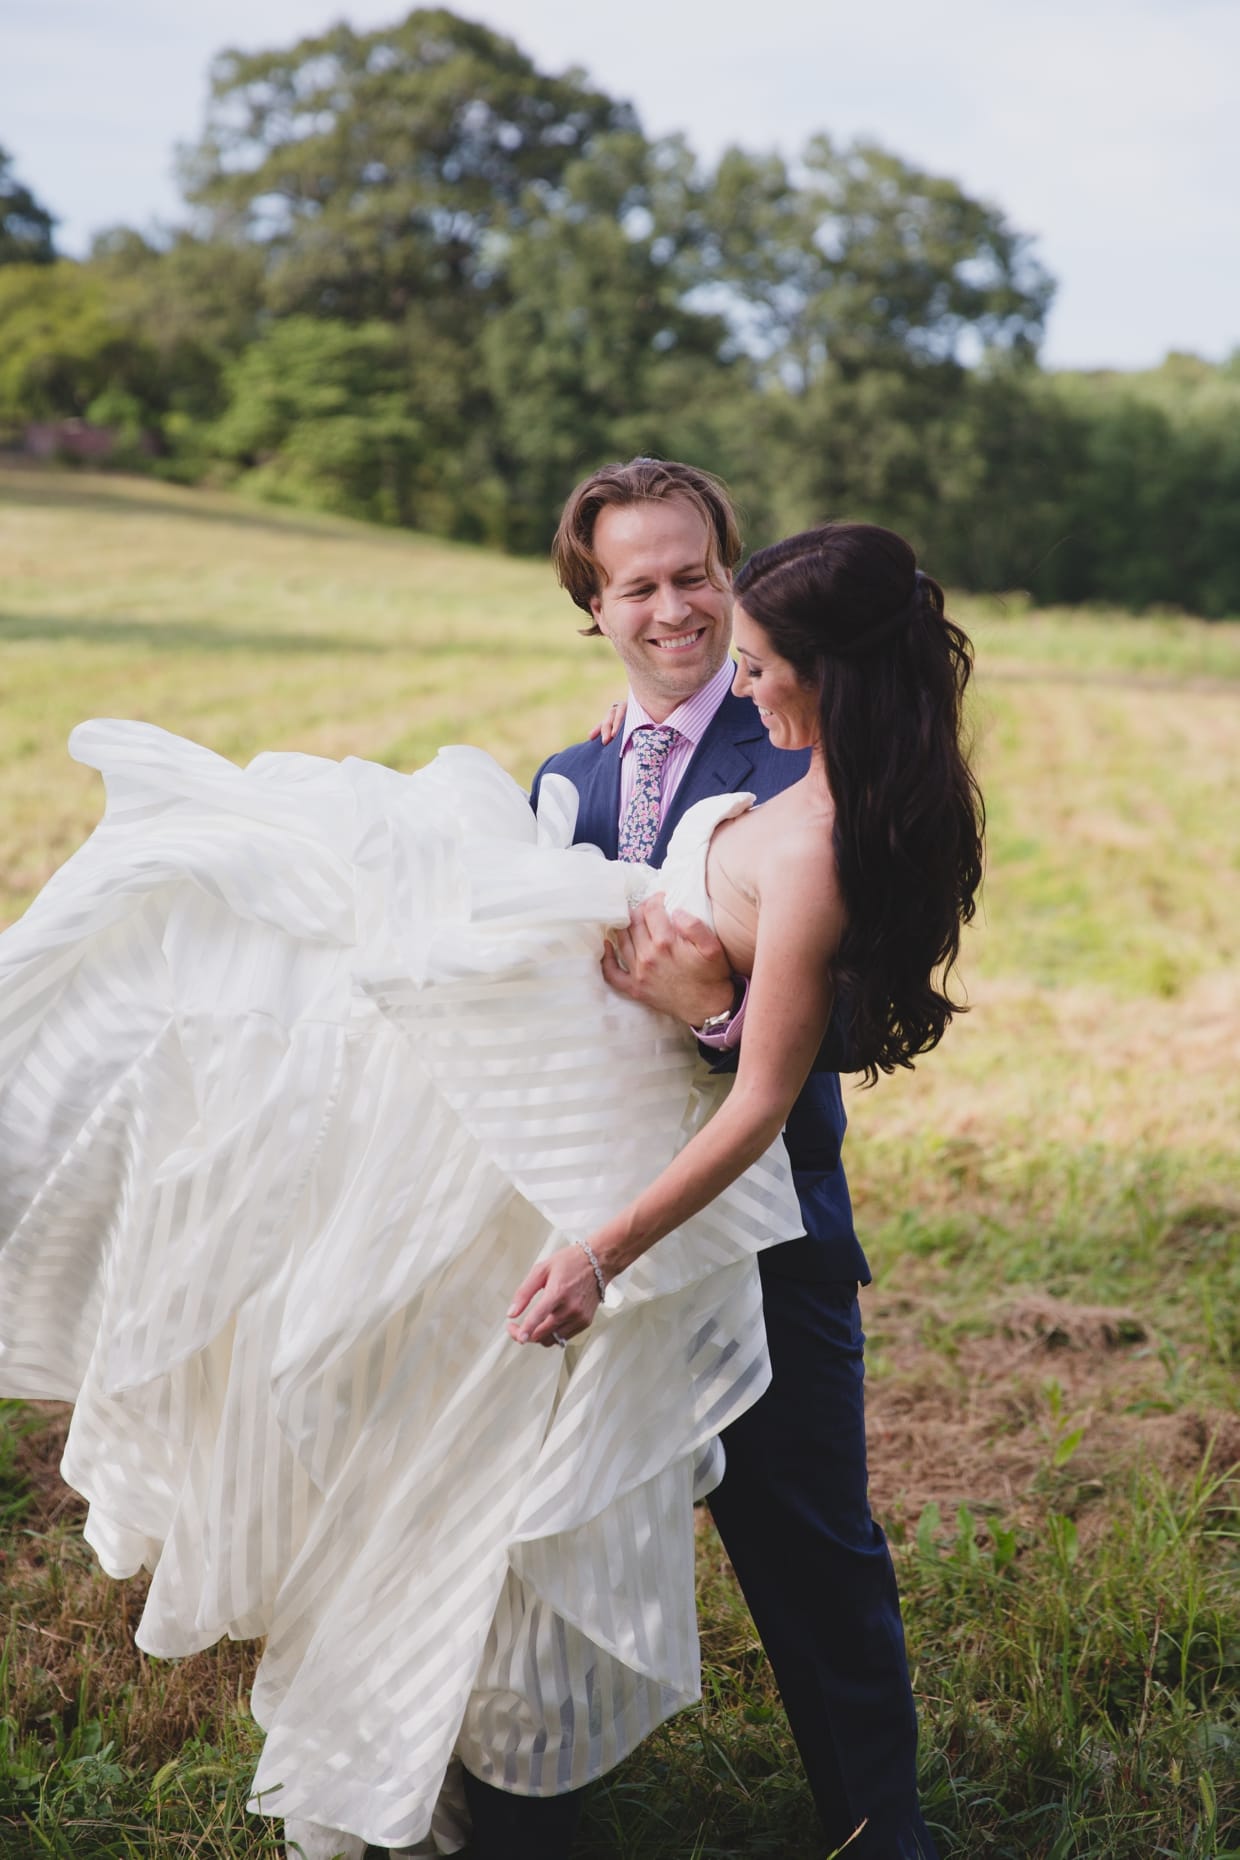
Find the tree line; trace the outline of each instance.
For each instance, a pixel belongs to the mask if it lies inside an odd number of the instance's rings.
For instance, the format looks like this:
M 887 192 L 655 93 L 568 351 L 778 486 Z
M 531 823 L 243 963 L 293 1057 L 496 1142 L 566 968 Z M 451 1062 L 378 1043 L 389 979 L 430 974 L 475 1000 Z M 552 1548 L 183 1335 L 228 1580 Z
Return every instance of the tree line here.
M 597 461 L 642 452 L 684 457 L 720 472 L 740 496 L 752 545 L 827 515 L 869 517 L 906 531 L 942 577 L 970 590 L 1028 589 L 1038 600 L 1168 604 L 1212 616 L 1240 611 L 1240 354 L 1220 367 L 1182 356 L 1143 376 L 1048 374 L 1037 359 L 1053 285 L 1028 240 L 996 206 L 876 145 L 814 137 L 796 162 L 735 146 L 706 169 L 680 137 L 650 139 L 633 110 L 575 71 L 545 73 L 510 39 L 441 9 L 421 9 L 389 28 L 360 33 L 343 24 L 286 49 L 214 60 L 204 133 L 180 158 L 185 222 L 156 239 L 122 226 L 99 235 L 86 262 L 56 258 L 51 218 L 0 150 L 0 436 L 17 439 L 29 422 L 80 419 L 112 430 L 120 463 L 520 551 L 545 548 L 566 490 Z

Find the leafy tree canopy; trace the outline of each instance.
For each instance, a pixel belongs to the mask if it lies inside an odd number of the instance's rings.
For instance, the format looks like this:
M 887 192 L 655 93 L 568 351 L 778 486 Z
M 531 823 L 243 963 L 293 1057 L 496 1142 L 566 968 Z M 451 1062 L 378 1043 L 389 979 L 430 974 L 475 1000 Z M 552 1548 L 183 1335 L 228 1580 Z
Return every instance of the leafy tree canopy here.
M 635 129 L 633 110 L 589 85 L 578 71 L 544 75 L 512 41 L 444 10 L 427 8 L 388 28 L 362 34 L 343 24 L 288 49 L 251 55 L 225 51 L 214 63 L 206 134 L 182 162 L 186 194 L 214 237 L 239 235 L 262 243 L 271 258 L 271 306 L 355 318 L 396 316 L 413 301 L 439 295 L 460 315 L 466 294 L 492 283 L 490 239 L 553 197 L 566 169 L 601 132 Z
M 14 174 L 11 155 L 0 145 L 0 264 L 19 263 L 50 264 L 56 257 L 53 240 L 54 217 L 36 199 L 32 193 Z
M 124 396 L 127 408 L 140 410 L 154 425 L 167 394 L 154 349 L 125 326 L 98 280 L 89 276 L 85 268 L 62 260 L 54 265 L 12 265 L 0 272 L 0 423 L 13 424 L 39 418 L 91 417 L 93 405 L 105 394 Z
M 871 143 L 838 148 L 826 135 L 811 140 L 796 176 L 777 155 L 755 156 L 735 147 L 723 156 L 704 202 L 709 231 L 705 251 L 709 275 L 735 297 L 738 335 L 788 385 L 803 389 L 829 364 L 847 375 L 879 367 L 960 364 L 990 352 L 1030 358 L 1036 353 L 1054 285 L 1032 254 L 1029 239 L 1012 228 L 997 208 L 973 198 L 950 179 L 929 174 Z

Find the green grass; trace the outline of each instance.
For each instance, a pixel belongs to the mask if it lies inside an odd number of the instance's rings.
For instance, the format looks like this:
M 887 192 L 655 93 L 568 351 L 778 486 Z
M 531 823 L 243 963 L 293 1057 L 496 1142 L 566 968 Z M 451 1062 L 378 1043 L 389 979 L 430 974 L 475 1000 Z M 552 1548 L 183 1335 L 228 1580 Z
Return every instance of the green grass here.
M 866 1296 L 873 1496 L 895 1541 L 922 1726 L 927 1816 L 961 1860 L 1119 1860 L 1240 1854 L 1240 1446 L 1240 834 L 1240 625 L 957 602 L 979 648 L 974 716 L 991 823 L 984 919 L 970 935 L 962 975 L 973 1008 L 914 1072 L 850 1094 L 849 1174 L 877 1282 Z M 13 916 L 92 825 L 99 806 L 95 778 L 65 758 L 67 730 L 85 714 L 144 715 L 241 759 L 266 746 L 361 754 L 408 767 L 448 739 L 482 742 L 523 779 L 548 749 L 583 733 L 619 685 L 608 648 L 576 636 L 577 617 L 544 565 L 140 482 L 0 471 L 0 917 Z M 243 1707 L 253 1650 L 227 1645 L 173 1667 L 145 1660 L 131 1645 L 142 1587 L 101 1578 L 54 1472 L 59 1415 L 0 1410 L 0 1856 L 252 1860 L 277 1853 L 269 1826 L 243 1812 L 257 1736 Z M 592 1794 L 582 1860 L 822 1855 L 797 1763 L 754 1633 L 710 1531 L 700 1541 L 706 1696 Z

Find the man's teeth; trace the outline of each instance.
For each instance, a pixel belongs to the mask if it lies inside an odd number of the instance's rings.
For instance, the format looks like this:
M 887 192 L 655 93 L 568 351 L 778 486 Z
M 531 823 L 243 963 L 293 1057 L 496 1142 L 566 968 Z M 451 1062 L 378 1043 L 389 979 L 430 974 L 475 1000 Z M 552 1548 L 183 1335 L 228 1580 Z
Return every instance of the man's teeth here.
M 660 650 L 667 652 L 674 652 L 688 649 L 697 643 L 702 635 L 702 629 L 691 634 L 673 639 L 657 639 L 650 642 Z

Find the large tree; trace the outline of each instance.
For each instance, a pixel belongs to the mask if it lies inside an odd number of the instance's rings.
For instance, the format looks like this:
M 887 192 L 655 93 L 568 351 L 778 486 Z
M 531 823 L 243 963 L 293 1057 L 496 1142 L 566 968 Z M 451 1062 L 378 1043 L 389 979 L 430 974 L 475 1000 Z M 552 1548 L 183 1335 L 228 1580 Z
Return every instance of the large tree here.
M 37 200 L 28 187 L 18 180 L 14 173 L 11 155 L 0 145 L 0 263 L 51 263 L 56 257 L 53 239 L 54 217 Z
M 452 322 L 470 314 L 470 299 L 495 285 L 493 241 L 555 195 L 565 171 L 600 133 L 635 129 L 633 113 L 572 70 L 558 76 L 543 74 L 511 40 L 444 10 L 426 8 L 391 27 L 362 34 L 343 24 L 285 50 L 250 55 L 227 51 L 213 63 L 207 133 L 183 161 L 184 188 L 212 237 L 241 236 L 261 243 L 268 254 L 271 307 L 362 320 L 375 316 L 394 321 L 413 303 L 438 302 Z
M 491 314 L 481 340 L 484 377 L 494 402 L 497 463 L 512 487 L 507 541 L 517 547 L 538 547 L 550 539 L 564 493 L 576 478 L 603 457 L 643 452 L 700 454 L 704 433 L 698 413 L 727 391 L 719 355 L 727 330 L 717 317 L 685 306 L 685 274 L 692 263 L 693 160 L 678 139 L 651 145 L 637 132 L 602 139 L 568 168 L 555 198 L 510 231 L 498 246 L 511 301 Z
M 705 267 L 730 299 L 737 338 L 787 387 L 803 392 L 829 366 L 843 374 L 934 365 L 955 367 L 996 351 L 1029 358 L 1036 353 L 1053 288 L 1025 236 L 1011 227 L 1000 210 L 969 195 L 955 181 L 925 172 L 871 143 L 841 148 L 821 135 L 810 142 L 795 173 L 777 155 L 755 156 L 735 147 L 723 156 L 704 204 L 709 235 L 704 251 Z

